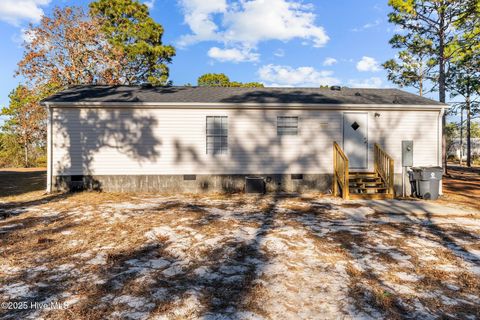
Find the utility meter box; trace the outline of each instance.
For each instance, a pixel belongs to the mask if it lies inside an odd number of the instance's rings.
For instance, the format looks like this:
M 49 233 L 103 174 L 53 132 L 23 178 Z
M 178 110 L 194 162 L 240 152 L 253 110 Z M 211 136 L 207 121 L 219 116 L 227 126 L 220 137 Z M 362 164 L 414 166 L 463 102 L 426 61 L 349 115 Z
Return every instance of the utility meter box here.
M 402 166 L 405 167 L 412 167 L 413 165 L 413 141 L 411 140 L 406 140 L 402 141 Z

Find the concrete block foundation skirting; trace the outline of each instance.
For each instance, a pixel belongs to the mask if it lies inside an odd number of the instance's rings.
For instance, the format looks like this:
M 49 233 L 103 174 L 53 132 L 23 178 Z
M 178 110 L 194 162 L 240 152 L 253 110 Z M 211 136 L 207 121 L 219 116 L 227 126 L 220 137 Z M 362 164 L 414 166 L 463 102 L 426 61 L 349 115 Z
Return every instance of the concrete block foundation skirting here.
M 326 193 L 331 190 L 332 174 L 305 174 L 301 175 L 281 174 L 250 174 L 248 175 L 114 175 L 70 176 L 53 176 L 54 186 L 55 191 L 76 190 L 96 190 L 110 192 L 164 192 L 193 193 L 224 192 L 243 192 L 245 189 L 245 177 L 264 177 L 267 192 L 319 192 Z

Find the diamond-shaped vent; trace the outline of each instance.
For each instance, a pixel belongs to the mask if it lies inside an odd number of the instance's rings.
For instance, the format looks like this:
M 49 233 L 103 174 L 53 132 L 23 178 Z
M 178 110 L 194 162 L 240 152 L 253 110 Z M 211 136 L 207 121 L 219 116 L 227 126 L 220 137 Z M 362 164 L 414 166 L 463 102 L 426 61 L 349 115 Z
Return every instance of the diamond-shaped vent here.
M 351 126 L 355 131 L 361 126 L 356 122 L 354 122 Z

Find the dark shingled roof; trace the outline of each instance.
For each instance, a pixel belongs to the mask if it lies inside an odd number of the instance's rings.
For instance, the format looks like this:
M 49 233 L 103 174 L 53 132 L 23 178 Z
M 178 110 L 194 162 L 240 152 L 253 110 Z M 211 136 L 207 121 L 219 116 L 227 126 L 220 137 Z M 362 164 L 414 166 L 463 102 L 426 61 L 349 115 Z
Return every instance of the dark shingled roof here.
M 394 104 L 417 105 L 444 105 L 436 101 L 396 89 L 366 89 L 344 88 L 338 91 L 327 88 L 275 88 L 271 87 L 261 88 L 213 87 L 166 87 L 144 86 L 112 86 L 87 85 L 72 87 L 49 97 L 42 102 L 51 103 L 72 103 L 79 102 L 86 103 L 90 102 L 97 103 L 105 102 L 110 103 L 153 103 L 157 102 L 162 103 L 272 103 L 327 104 Z

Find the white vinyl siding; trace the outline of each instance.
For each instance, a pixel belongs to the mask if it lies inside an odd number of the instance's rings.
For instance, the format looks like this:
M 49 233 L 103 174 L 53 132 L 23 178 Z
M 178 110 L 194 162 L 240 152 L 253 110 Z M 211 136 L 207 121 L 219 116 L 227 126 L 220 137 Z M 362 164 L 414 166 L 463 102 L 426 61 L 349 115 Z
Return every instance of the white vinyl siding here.
M 380 117 L 375 117 L 374 112 L 369 113 L 369 158 L 370 170 L 373 170 L 373 160 L 374 142 L 379 143 L 385 151 L 394 157 L 396 173 L 401 173 L 402 169 L 401 165 L 402 163 L 401 154 L 402 140 L 413 140 L 413 162 L 414 166 L 425 166 L 436 165 L 441 166 L 441 159 L 438 159 L 440 138 L 438 134 L 439 126 L 438 116 L 440 112 L 428 111 L 379 111 Z
M 332 172 L 332 141 L 343 142 L 343 110 L 289 110 L 280 108 L 276 110 L 254 109 L 209 109 L 71 108 L 54 108 L 52 115 L 53 148 L 52 153 L 53 175 L 78 175 L 85 174 L 108 175 L 207 174 L 311 174 Z M 373 142 L 379 142 L 395 159 L 397 173 L 401 167 L 401 140 L 414 140 L 414 165 L 438 165 L 438 111 L 380 111 L 381 116 L 375 119 L 374 112 L 369 112 L 369 163 L 373 164 Z M 211 116 L 228 117 L 228 153 L 219 155 L 207 153 L 206 119 Z M 277 136 L 277 117 L 299 117 L 301 128 L 296 135 Z

